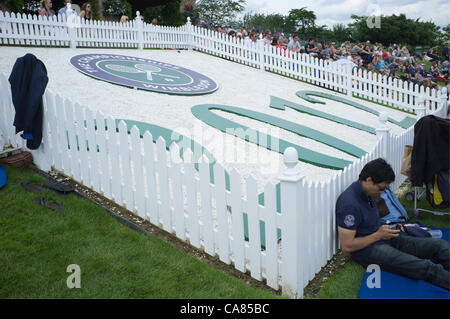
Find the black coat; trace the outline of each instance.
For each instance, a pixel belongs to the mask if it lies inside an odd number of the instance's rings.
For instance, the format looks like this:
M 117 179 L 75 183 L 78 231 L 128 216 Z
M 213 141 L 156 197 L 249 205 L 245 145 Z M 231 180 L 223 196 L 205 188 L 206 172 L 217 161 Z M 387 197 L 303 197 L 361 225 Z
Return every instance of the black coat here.
M 450 135 L 450 119 L 446 119 L 438 117 L 432 115 L 428 115 L 421 118 L 414 126 L 414 141 L 411 159 L 411 178 L 412 186 L 416 186 L 420 187 L 432 180 L 433 176 L 442 170 L 449 170 L 449 157 L 450 149 L 449 145 Z
M 22 137 L 27 139 L 27 147 L 30 149 L 36 149 L 40 146 L 42 138 L 43 116 L 43 106 L 42 97 L 45 91 L 48 82 L 47 71 L 45 65 L 33 55 L 28 53 L 24 56 L 17 59 L 13 67 L 9 80 L 11 87 L 12 99 L 16 112 L 13 125 L 16 127 L 16 133 L 23 131 Z

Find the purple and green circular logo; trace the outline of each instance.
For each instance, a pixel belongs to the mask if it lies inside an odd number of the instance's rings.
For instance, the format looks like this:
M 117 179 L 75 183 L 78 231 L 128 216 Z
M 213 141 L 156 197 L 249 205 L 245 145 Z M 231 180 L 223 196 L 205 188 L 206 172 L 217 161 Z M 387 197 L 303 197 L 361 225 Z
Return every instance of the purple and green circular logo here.
M 70 59 L 70 63 L 79 71 L 89 76 L 112 83 L 129 87 L 162 93 L 184 95 L 198 95 L 211 93 L 218 89 L 218 84 L 210 78 L 197 72 L 182 67 L 167 63 L 138 57 L 128 56 L 113 54 L 84 54 L 74 56 Z

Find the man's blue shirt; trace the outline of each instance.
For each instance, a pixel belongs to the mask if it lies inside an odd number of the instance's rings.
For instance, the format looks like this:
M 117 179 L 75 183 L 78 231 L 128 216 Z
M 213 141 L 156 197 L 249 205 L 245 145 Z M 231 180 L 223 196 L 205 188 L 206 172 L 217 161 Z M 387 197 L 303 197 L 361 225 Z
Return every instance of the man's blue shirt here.
M 376 232 L 380 226 L 378 211 L 376 205 L 375 198 L 367 196 L 363 190 L 359 180 L 351 184 L 338 198 L 336 204 L 336 221 L 338 226 L 347 229 L 356 231 L 355 237 L 364 237 Z M 352 253 L 352 257 L 356 258 L 365 256 L 367 252 L 367 247 Z M 379 241 L 374 244 L 381 243 L 384 241 Z

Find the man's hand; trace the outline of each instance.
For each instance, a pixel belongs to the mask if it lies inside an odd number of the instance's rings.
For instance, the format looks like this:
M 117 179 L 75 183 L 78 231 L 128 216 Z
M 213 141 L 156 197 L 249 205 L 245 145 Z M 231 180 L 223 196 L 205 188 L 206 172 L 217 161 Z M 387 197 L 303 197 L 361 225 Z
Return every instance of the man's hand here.
M 398 237 L 400 232 L 402 231 L 398 230 L 392 230 L 389 225 L 382 225 L 378 230 L 376 233 L 379 240 L 387 240 Z

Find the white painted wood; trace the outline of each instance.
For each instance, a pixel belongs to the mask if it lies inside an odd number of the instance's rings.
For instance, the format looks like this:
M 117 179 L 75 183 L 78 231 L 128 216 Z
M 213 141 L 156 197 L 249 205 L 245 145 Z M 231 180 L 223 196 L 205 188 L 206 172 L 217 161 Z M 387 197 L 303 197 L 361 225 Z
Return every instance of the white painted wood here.
M 216 209 L 218 228 L 217 239 L 219 251 L 219 259 L 225 263 L 230 265 L 230 254 L 229 235 L 228 228 L 229 230 L 227 211 L 226 195 L 225 180 L 225 171 L 223 167 L 218 163 L 216 163 L 213 168 L 214 174 L 214 185 L 215 189 L 214 196 L 216 200 Z
M 146 219 L 146 203 L 145 188 L 144 179 L 143 156 L 142 139 L 141 139 L 139 130 L 135 125 L 131 129 L 131 157 L 133 165 L 133 176 L 135 177 L 135 181 L 134 200 L 135 198 L 134 205 L 135 203 L 134 209 L 138 214 L 141 218 Z

